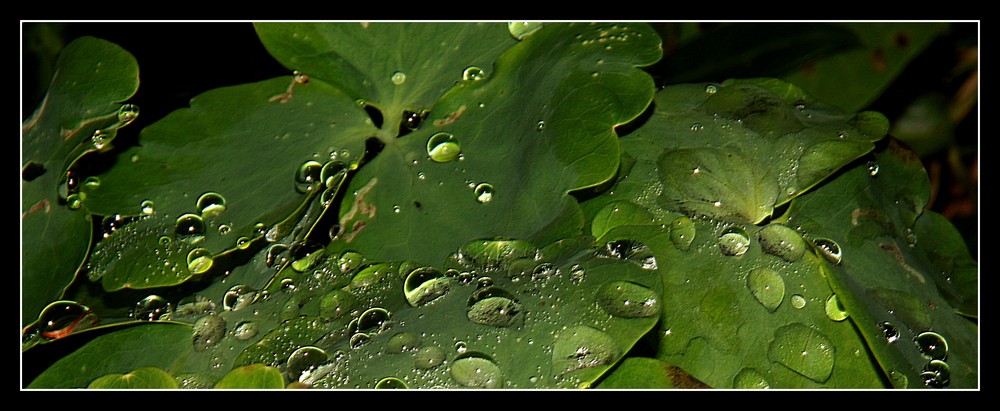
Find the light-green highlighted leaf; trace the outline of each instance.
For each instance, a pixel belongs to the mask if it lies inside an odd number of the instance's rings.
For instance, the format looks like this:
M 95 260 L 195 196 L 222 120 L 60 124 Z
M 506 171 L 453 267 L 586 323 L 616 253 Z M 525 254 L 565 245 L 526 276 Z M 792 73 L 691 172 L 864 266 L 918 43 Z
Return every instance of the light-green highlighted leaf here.
M 252 364 L 233 369 L 222 378 L 214 387 L 217 389 L 280 389 L 285 387 L 285 381 L 280 371 L 276 368 L 260 364 Z
M 100 377 L 91 382 L 87 388 L 94 389 L 177 389 L 178 385 L 173 376 L 161 369 L 153 367 L 144 367 L 125 374 L 111 374 Z

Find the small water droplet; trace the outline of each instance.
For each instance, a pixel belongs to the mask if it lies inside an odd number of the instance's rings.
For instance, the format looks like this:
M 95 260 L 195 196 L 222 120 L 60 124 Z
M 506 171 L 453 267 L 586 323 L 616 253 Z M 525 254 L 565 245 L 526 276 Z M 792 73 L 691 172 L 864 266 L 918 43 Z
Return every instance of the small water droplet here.
M 813 243 L 824 257 L 831 263 L 838 266 L 842 260 L 841 246 L 832 240 L 824 238 L 815 238 Z
M 801 295 L 797 294 L 793 294 L 790 298 L 791 303 L 793 307 L 797 309 L 801 309 L 805 307 L 807 303 L 806 299 Z
M 920 376 L 923 379 L 925 386 L 932 388 L 942 388 L 950 384 L 950 367 L 944 361 L 938 360 L 932 360 L 924 367 Z
M 415 307 L 427 304 L 448 292 L 454 279 L 445 276 L 441 271 L 431 267 L 422 267 L 411 271 L 407 276 L 404 282 L 404 294 L 410 305 Z
M 467 82 L 471 82 L 472 81 L 477 82 L 485 80 L 487 76 L 486 72 L 480 68 L 474 66 L 470 66 L 463 71 L 463 80 Z
M 777 256 L 789 262 L 795 262 L 800 260 L 805 253 L 807 245 L 801 235 L 793 229 L 784 225 L 776 223 L 771 223 L 760 230 L 757 235 L 762 250 L 766 253 Z
M 517 327 L 524 323 L 524 308 L 511 293 L 498 287 L 489 286 L 475 291 L 470 298 L 467 308 L 467 318 L 475 323 L 504 328 Z
M 419 369 L 429 369 L 437 367 L 444 363 L 446 356 L 446 352 L 442 349 L 436 346 L 427 346 L 420 349 L 413 353 L 414 366 Z
M 876 324 L 877 328 L 881 331 L 883 336 L 888 343 L 894 343 L 899 337 L 899 333 L 895 326 L 887 321 L 883 321 Z
M 879 165 L 877 162 L 873 161 L 868 161 L 867 163 L 867 167 L 869 174 L 871 177 L 875 177 L 878 175 L 879 169 Z
M 220 235 L 226 235 L 230 233 L 232 229 L 230 228 L 232 227 L 227 224 L 222 224 L 218 226 L 218 231 Z
M 921 354 L 928 359 L 933 360 L 945 361 L 947 358 L 949 348 L 947 342 L 943 336 L 934 332 L 928 331 L 921 333 L 914 338 L 914 342 Z
M 100 187 L 101 183 L 100 179 L 95 176 L 88 176 L 83 182 L 81 189 L 85 191 L 92 191 L 96 190 Z
M 427 146 L 427 151 L 428 155 L 433 161 L 441 163 L 455 161 L 461 153 L 461 148 L 457 139 L 451 133 L 440 132 L 433 135 L 428 139 Z
M 400 71 L 396 71 L 398 72 L 394 72 L 391 76 L 391 79 L 392 83 L 396 85 L 400 85 L 404 83 L 406 80 L 406 74 Z
M 212 266 L 214 262 L 213 256 L 206 248 L 194 248 L 187 256 L 187 266 L 190 272 L 194 275 L 200 275 L 206 273 Z
M 490 359 L 483 356 L 467 356 L 456 360 L 451 366 L 450 371 L 451 377 L 458 383 L 471 388 L 477 388 L 494 389 L 503 387 L 503 374 L 500 368 Z
M 91 141 L 94 147 L 99 150 L 103 149 L 107 144 L 111 140 L 112 136 L 102 130 L 95 130 L 91 137 Z
M 163 316 L 171 313 L 171 304 L 165 299 L 157 295 L 149 295 L 138 302 L 130 313 L 130 317 L 139 321 L 157 321 Z
M 286 363 L 286 376 L 293 381 L 299 381 L 307 377 L 319 366 L 329 360 L 329 356 L 323 349 L 313 346 L 304 346 L 297 349 L 290 354 Z
M 375 307 L 367 310 L 358 317 L 357 326 L 357 330 L 358 332 L 370 330 L 380 331 L 389 319 L 391 315 L 385 308 Z
M 195 214 L 188 213 L 180 216 L 175 222 L 175 234 L 186 236 L 193 235 L 200 235 L 205 233 L 206 226 L 202 218 Z
M 106 238 L 112 233 L 116 231 L 124 226 L 126 221 L 120 214 L 115 214 L 113 215 L 105 216 L 102 221 L 102 225 L 103 237 Z
M 87 193 L 76 193 L 68 195 L 66 198 L 67 207 L 72 210 L 76 210 L 82 208 Z
M 199 197 L 196 203 L 196 207 L 200 212 L 202 218 L 205 219 L 214 218 L 226 210 L 226 199 L 221 195 L 214 192 L 206 192 Z
M 694 132 L 698 132 L 704 130 L 704 125 L 703 125 L 700 123 L 694 123 L 690 128 L 691 131 Z
M 494 189 L 492 185 L 488 183 L 481 183 L 476 186 L 474 190 L 476 201 L 480 203 L 488 203 L 493 200 L 494 194 Z
M 257 297 L 258 291 L 247 285 L 235 285 L 226 292 L 223 298 L 223 309 L 230 311 L 235 311 L 240 310 L 252 304 Z
M 281 257 L 282 254 L 289 250 L 288 246 L 284 244 L 276 243 L 278 244 L 273 244 L 267 248 L 265 264 L 269 267 L 273 267 L 277 263 L 287 261 L 287 257 Z
M 119 128 L 129 124 L 137 118 L 140 112 L 139 107 L 134 104 L 124 104 L 119 110 L 118 116 L 119 124 Z
M 844 309 L 841 305 L 835 293 L 826 300 L 825 307 L 825 312 L 828 318 L 834 321 L 842 321 L 849 317 L 849 314 Z
M 743 368 L 734 376 L 733 385 L 733 389 L 767 389 L 771 387 L 765 377 L 760 372 L 753 368 Z
M 520 40 L 542 28 L 543 24 L 542 22 L 508 22 L 508 29 L 510 33 L 515 39 Z
M 374 389 L 407 389 L 408 387 L 406 383 L 402 380 L 398 378 L 392 377 L 387 377 L 380 380 L 375 384 Z
M 620 281 L 615 281 L 604 284 L 599 290 L 597 296 L 597 304 L 610 314 L 620 317 L 629 318 L 641 318 L 659 315 L 661 303 L 656 292 L 644 286 L 632 282 Z
M 193 347 L 196 352 L 202 352 L 219 343 L 225 335 L 226 329 L 226 320 L 219 316 L 214 314 L 209 314 L 198 319 L 195 323 L 193 329 Z
M 780 305 L 783 300 L 785 292 L 785 284 L 783 279 L 777 271 L 767 268 L 755 268 L 747 278 L 747 287 L 755 298 L 770 312 L 774 312 Z
M 154 212 L 154 202 L 150 200 L 143 200 L 140 204 L 140 212 L 144 215 L 152 215 Z
M 574 264 L 570 269 L 570 279 L 571 283 L 579 285 L 584 280 L 586 276 L 586 272 L 584 268 L 578 264 Z
M 750 242 L 749 237 L 744 229 L 734 226 L 725 230 L 722 235 L 718 238 L 719 248 L 724 255 L 731 256 L 741 256 L 746 253 L 749 248 Z
M 233 333 L 234 337 L 242 341 L 248 340 L 254 337 L 258 334 L 258 329 L 256 323 L 248 321 L 245 321 L 238 324 L 235 329 Z
M 237 248 L 244 250 L 248 249 L 252 242 L 253 241 L 249 238 L 244 236 L 242 236 L 237 239 L 236 244 Z
M 312 190 L 317 182 L 321 181 L 321 173 L 324 165 L 314 160 L 309 160 L 300 165 L 296 171 L 295 180 L 295 189 L 301 193 L 306 193 Z
M 323 295 L 320 301 L 320 317 L 327 319 L 332 320 L 344 317 L 350 314 L 358 304 L 357 297 L 352 293 L 342 290 L 333 290 Z
M 673 244 L 679 249 L 683 251 L 689 250 L 691 245 L 695 238 L 696 233 L 696 229 L 691 219 L 687 217 L 680 217 L 674 220 L 673 220 L 670 226 L 670 238 Z
M 795 103 L 795 107 L 796 109 L 801 111 L 806 109 L 807 107 L 804 101 L 799 101 Z
M 545 128 L 545 122 L 540 120 L 540 121 L 537 122 L 536 129 L 538 131 L 543 131 Z
M 718 87 L 710 84 L 705 87 L 705 91 L 708 95 L 712 95 L 718 92 Z

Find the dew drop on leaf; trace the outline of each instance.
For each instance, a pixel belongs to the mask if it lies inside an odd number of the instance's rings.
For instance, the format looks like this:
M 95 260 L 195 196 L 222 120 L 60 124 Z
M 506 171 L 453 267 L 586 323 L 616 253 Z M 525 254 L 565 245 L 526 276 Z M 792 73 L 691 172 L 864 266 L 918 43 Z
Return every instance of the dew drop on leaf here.
M 427 346 L 420 349 L 413 353 L 414 366 L 419 369 L 429 369 L 437 367 L 444 363 L 446 356 L 446 352 L 442 349 L 436 346 Z
M 196 206 L 200 213 L 202 219 L 214 218 L 226 210 L 226 199 L 221 195 L 214 192 L 206 192 L 199 197 L 196 203 Z
M 95 326 L 99 323 L 99 317 L 88 307 L 73 301 L 64 301 L 51 302 L 42 312 L 36 324 L 41 337 L 48 340 L 61 338 L 73 333 Z
M 464 386 L 471 388 L 482 388 L 491 389 L 503 387 L 503 374 L 500 368 L 491 359 L 479 356 L 468 356 L 454 360 L 450 369 L 450 375 L 455 381 Z
M 317 161 L 313 160 L 309 160 L 300 165 L 295 174 L 295 189 L 301 193 L 306 193 L 310 191 L 314 188 L 314 184 L 320 181 L 323 165 Z
M 206 273 L 213 265 L 214 259 L 211 253 L 206 248 L 196 248 L 189 252 L 187 259 L 187 266 L 190 272 L 194 275 L 198 275 Z
M 157 321 L 163 316 L 171 313 L 171 304 L 165 299 L 157 295 L 149 295 L 138 302 L 130 313 L 130 317 L 138 321 Z
M 881 331 L 883 336 L 888 343 L 893 343 L 899 338 L 899 333 L 896 327 L 892 324 L 886 321 L 880 322 L 876 324 L 877 328 Z
M 101 182 L 99 178 L 95 176 L 91 176 L 84 179 L 81 189 L 85 191 L 92 191 L 96 190 L 101 187 Z
M 718 239 L 719 247 L 723 254 L 729 256 L 740 256 L 746 253 L 749 248 L 750 241 L 746 231 L 739 227 L 734 227 L 727 228 Z
M 129 124 L 137 118 L 140 112 L 139 107 L 134 104 L 125 104 L 120 108 L 118 113 L 119 127 L 122 127 Z
M 223 308 L 228 311 L 236 311 L 244 308 L 251 304 L 256 298 L 258 294 L 257 290 L 247 285 L 235 285 L 226 292 L 223 298 Z
M 793 307 L 797 309 L 801 309 L 805 307 L 807 303 L 806 299 L 801 295 L 795 294 L 790 297 L 790 301 Z
M 807 245 L 801 235 L 793 229 L 781 224 L 773 223 L 767 225 L 759 231 L 757 236 L 763 252 L 777 256 L 789 262 L 795 262 L 800 260 L 805 253 Z
M 923 369 L 920 375 L 925 385 L 930 388 L 943 388 L 950 384 L 950 367 L 944 361 L 938 360 L 931 360 Z
M 200 318 L 195 322 L 193 330 L 193 346 L 195 351 L 199 352 L 204 351 L 217 344 L 225 336 L 226 328 L 226 321 L 221 317 L 214 314 L 210 314 Z
M 297 349 L 290 354 L 286 363 L 286 376 L 293 381 L 300 381 L 306 377 L 320 365 L 328 361 L 329 357 L 327 353 L 320 348 L 313 346 L 304 346 Z
M 672 243 L 679 249 L 683 251 L 689 250 L 691 245 L 695 238 L 696 230 L 694 223 L 687 217 L 679 217 L 672 221 L 670 228 L 670 238 Z
M 929 331 L 918 334 L 914 339 L 914 342 L 920 353 L 929 360 L 936 360 L 945 361 L 947 358 L 949 348 L 947 342 L 944 337 L 937 333 Z
M 421 347 L 423 341 L 417 335 L 409 332 L 399 332 L 390 337 L 386 344 L 389 353 L 403 353 L 415 350 Z
M 479 324 L 507 328 L 520 326 L 524 321 L 524 308 L 511 293 L 498 287 L 490 286 L 475 291 L 469 301 L 467 309 L 467 318 L 471 321 Z
M 485 80 L 487 76 L 486 72 L 480 68 L 475 66 L 470 66 L 463 71 L 463 81 L 470 82 L 476 82 Z
M 378 381 L 374 387 L 376 389 L 404 389 L 408 388 L 407 384 L 399 378 L 391 377 L 387 377 Z
M 489 203 L 493 199 L 495 190 L 491 184 L 487 183 L 481 183 L 476 186 L 474 190 L 476 201 L 480 203 Z
M 401 85 L 405 82 L 407 77 L 406 74 L 400 71 L 397 71 L 392 74 L 390 78 L 393 84 L 397 85 Z
M 454 279 L 445 276 L 441 271 L 431 267 L 422 267 L 413 270 L 407 276 L 404 282 L 404 294 L 409 304 L 415 307 L 421 306 L 445 294 L 450 288 Z
M 812 327 L 799 323 L 793 323 L 776 329 L 774 338 L 769 345 L 768 356 L 771 360 L 777 362 L 802 375 L 818 383 L 822 383 L 829 379 L 834 367 L 834 348 L 828 337 Z
M 77 210 L 82 208 L 86 194 L 84 193 L 74 193 L 66 197 L 67 207 L 72 210 Z
M 450 133 L 440 132 L 433 135 L 428 139 L 427 146 L 427 151 L 428 155 L 433 161 L 441 163 L 455 161 L 461 153 L 461 147 L 456 137 Z
M 659 315 L 661 306 L 659 298 L 656 292 L 646 287 L 632 282 L 622 281 L 615 281 L 604 284 L 597 293 L 597 304 L 610 314 L 625 318 L 643 318 Z
M 868 172 L 871 177 L 875 177 L 878 175 L 879 169 L 879 165 L 877 162 L 873 161 L 869 161 L 868 160 L 867 165 Z
M 595 367 L 611 364 L 621 353 L 621 349 L 609 335 L 599 330 L 587 326 L 577 325 L 563 330 L 557 335 L 552 349 L 553 371 L 559 376 L 576 370 Z
M 783 300 L 785 292 L 785 284 L 783 279 L 777 271 L 767 268 L 755 268 L 748 276 L 746 285 L 758 302 L 766 308 L 770 312 L 774 312 L 780 305 Z
M 201 235 L 205 233 L 206 226 L 202 218 L 195 214 L 188 213 L 180 216 L 175 222 L 175 230 L 176 234 L 184 236 L 197 235 Z
M 140 210 L 141 214 L 146 215 L 152 215 L 154 212 L 154 202 L 150 200 L 143 200 L 140 204 Z
M 249 321 L 245 321 L 238 324 L 234 330 L 234 337 L 242 341 L 248 340 L 254 337 L 258 334 L 258 328 L 256 323 Z
M 712 95 L 718 92 L 718 87 L 715 85 L 710 85 L 712 84 L 705 86 L 705 91 L 707 95 Z
M 834 321 L 842 321 L 846 319 L 849 315 L 844 309 L 841 305 L 836 295 L 834 294 L 829 297 L 826 301 L 825 306 L 825 312 L 828 318 Z
M 543 26 L 543 22 L 508 22 L 508 29 L 510 33 L 515 39 L 520 40 L 524 39 L 527 36 L 539 30 Z
M 770 388 L 770 385 L 764 376 L 760 372 L 753 368 L 743 368 L 734 376 L 733 383 L 733 389 L 765 389 Z
M 824 257 L 831 263 L 838 266 L 842 260 L 841 246 L 832 240 L 824 238 L 815 238 L 813 243 Z
M 379 307 L 375 307 L 367 310 L 358 317 L 357 326 L 357 331 L 376 330 L 380 331 L 382 326 L 389 320 L 390 314 L 386 309 Z

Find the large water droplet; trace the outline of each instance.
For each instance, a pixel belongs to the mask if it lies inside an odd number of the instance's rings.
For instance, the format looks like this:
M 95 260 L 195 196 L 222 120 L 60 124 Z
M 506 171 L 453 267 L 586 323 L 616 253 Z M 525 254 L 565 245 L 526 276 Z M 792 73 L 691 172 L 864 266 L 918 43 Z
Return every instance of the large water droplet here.
M 376 330 L 381 331 L 382 328 L 390 318 L 390 314 L 385 308 L 375 307 L 367 310 L 358 317 L 357 326 L 357 331 Z
M 929 331 L 918 334 L 914 339 L 914 342 L 920 353 L 928 359 L 933 360 L 945 361 L 947 358 L 949 348 L 947 342 L 943 336 L 934 332 Z
M 138 302 L 131 312 L 130 317 L 139 321 L 158 321 L 162 316 L 167 315 L 171 312 L 171 304 L 165 299 L 156 295 L 149 295 Z
M 783 326 L 775 331 L 775 336 L 769 345 L 768 356 L 771 360 L 777 362 L 802 375 L 818 383 L 824 383 L 832 374 L 834 363 L 834 347 L 828 338 L 818 330 L 800 323 L 794 323 Z
M 722 235 L 718 238 L 719 248 L 724 255 L 731 256 L 740 256 L 748 251 L 750 242 L 749 237 L 743 228 L 734 226 L 725 230 Z
M 286 376 L 293 381 L 300 381 L 307 377 L 320 365 L 329 360 L 329 355 L 323 350 L 314 346 L 305 346 L 297 349 L 289 355 L 286 365 Z
M 841 305 L 836 295 L 835 294 L 830 296 L 827 300 L 825 304 L 825 312 L 828 318 L 834 321 L 842 321 L 848 318 L 849 314 L 844 309 Z
M 442 349 L 436 346 L 427 346 L 429 347 L 424 347 L 418 350 L 413 354 L 414 366 L 419 369 L 429 369 L 434 368 L 443 364 L 446 358 L 446 352 Z
M 510 33 L 515 39 L 520 40 L 524 39 L 527 36 L 539 30 L 543 26 L 543 22 L 508 22 L 508 29 Z
M 926 386 L 932 388 L 942 388 L 950 384 L 950 367 L 944 361 L 938 360 L 931 360 L 923 369 L 921 376 Z
M 214 314 L 210 314 L 200 318 L 195 322 L 193 330 L 193 349 L 198 352 L 204 351 L 217 344 L 225 336 L 226 328 L 226 321 L 220 316 Z
M 175 222 L 175 230 L 176 234 L 185 236 L 192 235 L 201 235 L 205 233 L 205 224 L 202 218 L 195 214 L 188 213 L 180 216 Z
M 768 311 L 773 312 L 778 308 L 783 300 L 785 292 L 785 286 L 784 281 L 780 274 L 776 271 L 768 268 L 759 268 L 752 270 L 747 279 L 747 286 L 753 295 Z
M 233 333 L 234 337 L 242 341 L 248 340 L 254 337 L 258 334 L 258 329 L 256 323 L 248 321 L 245 321 L 238 324 L 235 329 Z
M 345 316 L 351 313 L 357 305 L 357 297 L 353 294 L 343 290 L 334 290 L 324 294 L 320 301 L 320 317 L 327 319 L 337 319 Z
M 815 238 L 813 243 L 824 257 L 831 263 L 838 266 L 842 260 L 841 246 L 832 240 L 824 238 Z
M 254 302 L 258 294 L 258 291 L 247 285 L 235 285 L 226 292 L 223 298 L 223 307 L 225 310 L 236 311 L 245 308 Z
M 50 340 L 55 339 L 62 338 L 71 334 L 94 326 L 99 323 L 99 318 L 90 308 L 73 301 L 57 301 L 50 304 L 42 311 L 36 324 L 39 333 L 42 338 Z
M 602 257 L 611 257 L 630 261 L 640 265 L 643 269 L 652 270 L 657 269 L 657 263 L 651 249 L 643 243 L 634 240 L 626 239 L 621 239 L 608 242 L 605 246 L 597 251 L 597 256 Z
M 765 389 L 770 388 L 770 386 L 764 375 L 755 369 L 751 368 L 744 368 L 734 376 L 733 385 L 733 389 Z
M 389 353 L 404 353 L 419 348 L 422 344 L 422 340 L 415 334 L 408 332 L 402 332 L 394 334 L 387 342 L 386 345 Z
M 142 215 L 152 215 L 154 212 L 154 202 L 150 200 L 143 200 L 140 204 L 140 211 Z
M 597 304 L 612 315 L 628 318 L 639 318 L 657 316 L 660 312 L 660 300 L 656 292 L 646 287 L 632 282 L 620 281 L 615 281 L 604 284 L 597 293 Z
M 398 85 L 399 85 L 403 84 L 406 80 L 406 74 L 400 71 L 397 71 L 392 74 L 390 78 L 393 84 Z
M 587 326 L 575 325 L 562 331 L 556 337 L 552 352 L 553 364 L 553 371 L 559 376 L 576 370 L 612 364 L 621 354 L 621 349 L 609 335 L 599 330 Z
M 493 200 L 495 189 L 491 184 L 487 183 L 481 183 L 476 186 L 474 190 L 476 201 L 480 203 L 487 203 Z
M 298 192 L 303 193 L 308 192 L 314 188 L 314 184 L 320 181 L 323 165 L 317 161 L 313 160 L 309 160 L 300 165 L 296 172 L 295 179 L 295 187 Z
M 670 238 L 675 247 L 683 251 L 689 250 L 691 245 L 695 238 L 696 230 L 694 223 L 689 217 L 679 217 L 672 221 L 670 228 Z
M 374 387 L 376 389 L 407 389 L 408 387 L 406 383 L 402 380 L 398 378 L 392 377 L 387 377 L 378 381 Z
M 479 67 L 471 66 L 463 70 L 463 81 L 470 82 L 477 82 L 485 80 L 487 76 L 487 73 Z
M 404 282 L 404 294 L 410 305 L 415 307 L 423 305 L 445 294 L 450 288 L 454 279 L 444 276 L 442 272 L 432 267 L 422 267 L 411 271 L 407 276 Z
M 458 159 L 461 153 L 461 147 L 456 137 L 450 133 L 440 132 L 433 135 L 428 139 L 426 148 L 428 155 L 433 161 L 441 163 L 446 162 L 450 162 Z
M 226 199 L 221 195 L 214 192 L 206 192 L 199 197 L 196 204 L 197 208 L 200 212 L 202 218 L 207 219 L 216 217 L 226 210 Z
M 118 117 L 119 123 L 118 127 L 122 127 L 129 124 L 137 118 L 140 112 L 139 107 L 134 104 L 124 104 L 119 110 Z
M 294 243 L 290 252 L 293 261 L 291 267 L 298 272 L 305 272 L 319 265 L 324 259 L 326 250 L 320 243 L 307 240 Z
M 491 359 L 479 356 L 468 356 L 455 360 L 451 366 L 450 373 L 451 377 L 458 383 L 471 388 L 484 388 L 491 389 L 503 387 L 503 374 L 501 370 Z
M 888 343 L 893 343 L 899 338 L 899 333 L 896 327 L 892 324 L 886 321 L 876 323 L 877 328 L 881 331 L 884 337 Z
M 807 245 L 801 235 L 793 229 L 781 224 L 773 223 L 766 226 L 759 231 L 757 236 L 761 247 L 764 252 L 780 257 L 786 261 L 791 262 L 799 261 L 805 253 Z
M 467 310 L 467 318 L 476 323 L 497 327 L 517 327 L 524 323 L 524 311 L 523 307 L 512 294 L 498 287 L 490 286 L 477 290 L 470 298 Z
M 194 248 L 187 256 L 187 266 L 190 272 L 194 275 L 200 275 L 208 272 L 213 265 L 214 261 L 213 255 L 205 248 Z

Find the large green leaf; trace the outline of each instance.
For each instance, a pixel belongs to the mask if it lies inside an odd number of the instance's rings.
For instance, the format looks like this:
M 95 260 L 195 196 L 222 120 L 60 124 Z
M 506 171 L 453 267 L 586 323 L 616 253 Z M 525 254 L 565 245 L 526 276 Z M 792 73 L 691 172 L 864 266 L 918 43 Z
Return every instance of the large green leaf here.
M 85 185 L 76 177 L 68 174 L 71 165 L 83 154 L 105 148 L 120 127 L 133 120 L 137 112 L 134 106 L 121 104 L 136 92 L 138 85 L 138 67 L 134 57 L 116 45 L 96 38 L 83 37 L 67 45 L 60 55 L 47 95 L 36 111 L 22 123 L 21 243 L 22 247 L 22 326 L 34 320 L 44 306 L 59 297 L 74 277 L 89 250 L 92 223 L 86 205 L 86 189 L 94 185 Z
M 942 217 L 924 209 L 929 191 L 926 173 L 914 153 L 892 141 L 870 161 L 859 164 L 809 195 L 796 200 L 789 211 L 789 220 L 801 227 L 818 246 L 829 240 L 836 244 L 837 257 L 824 269 L 839 299 L 896 387 L 941 387 L 972 388 L 978 386 L 978 326 L 963 316 L 976 317 L 978 302 L 978 267 L 955 228 Z

